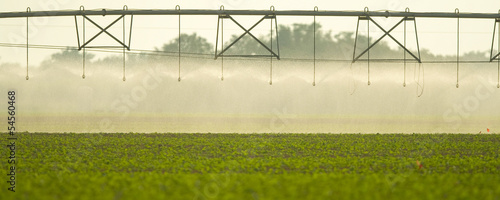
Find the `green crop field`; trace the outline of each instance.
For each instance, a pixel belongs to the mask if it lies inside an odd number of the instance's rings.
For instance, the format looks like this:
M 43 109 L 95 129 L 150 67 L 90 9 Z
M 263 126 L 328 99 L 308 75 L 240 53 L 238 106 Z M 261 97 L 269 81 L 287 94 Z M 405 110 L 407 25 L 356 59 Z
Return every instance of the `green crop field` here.
M 490 134 L 288 134 L 120 134 L 61 134 L 19 133 L 16 142 L 16 192 L 9 192 L 5 174 L 0 199 L 195 199 L 389 199 L 500 199 L 500 135 Z M 7 162 L 1 162 L 2 169 L 8 169 Z M 7 148 L 3 147 L 1 155 L 8 155 Z

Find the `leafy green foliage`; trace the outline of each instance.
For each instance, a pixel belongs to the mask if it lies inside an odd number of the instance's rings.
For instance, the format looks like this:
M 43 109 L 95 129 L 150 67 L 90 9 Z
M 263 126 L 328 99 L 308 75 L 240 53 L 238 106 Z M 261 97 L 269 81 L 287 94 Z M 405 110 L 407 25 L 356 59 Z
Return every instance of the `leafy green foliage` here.
M 500 135 L 426 134 L 375 134 L 143 134 L 19 134 L 18 192 L 15 199 L 92 199 L 97 196 L 103 199 L 264 199 L 417 199 L 471 199 L 494 199 L 500 197 L 500 162 L 499 155 Z M 417 159 L 422 165 L 421 170 L 416 163 Z M 5 168 L 6 163 L 2 162 L 1 167 Z
M 67 65 L 73 65 L 77 61 L 80 65 L 82 62 L 82 52 L 81 52 L 76 49 L 72 49 L 68 48 L 66 49 L 61 51 L 57 53 L 52 54 L 50 58 L 43 61 L 40 66 L 44 69 L 54 67 L 60 67 L 62 66 L 67 67 Z M 86 53 L 86 59 L 88 60 L 92 60 L 95 56 L 94 54 L 90 53 Z
M 181 34 L 181 52 L 190 53 L 198 53 L 211 54 L 214 50 L 214 48 L 212 44 L 208 42 L 205 38 L 199 36 L 195 33 L 191 34 Z M 179 38 L 177 37 L 177 38 L 172 40 L 168 43 L 163 45 L 159 50 L 157 47 L 156 51 L 160 51 L 172 53 L 173 52 L 178 52 L 179 50 Z

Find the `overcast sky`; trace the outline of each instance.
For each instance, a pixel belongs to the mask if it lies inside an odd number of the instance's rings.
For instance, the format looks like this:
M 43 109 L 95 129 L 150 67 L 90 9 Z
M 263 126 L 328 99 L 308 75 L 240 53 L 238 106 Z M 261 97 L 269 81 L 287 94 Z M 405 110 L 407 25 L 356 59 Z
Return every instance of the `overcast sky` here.
M 425 12 L 435 11 L 444 12 L 453 12 L 455 8 L 459 8 L 461 12 L 475 12 L 496 13 L 500 8 L 498 1 L 492 0 L 464 1 L 447 1 L 423 0 L 419 1 L 401 0 L 391 0 L 373 1 L 363 0 L 341 1 L 300 1 L 296 0 L 278 1 L 271 1 L 255 0 L 251 1 L 235 0 L 223 0 L 203 1 L 199 0 L 169 1 L 136 0 L 116 1 L 89 0 L 85 1 L 56 0 L 29 0 L 25 1 L 0 1 L 0 12 L 25 11 L 28 6 L 34 11 L 43 10 L 75 10 L 82 4 L 87 9 L 120 9 L 126 4 L 131 9 L 174 9 L 175 5 L 180 5 L 182 9 L 218 9 L 220 5 L 224 5 L 226 9 L 268 9 L 272 4 L 279 10 L 312 10 L 316 5 L 321 10 L 362 10 L 366 5 L 371 10 L 391 10 L 402 11 L 408 6 L 412 11 Z M 177 16 L 136 16 L 134 20 L 132 42 L 132 49 L 152 49 L 177 37 Z M 420 46 L 438 54 L 456 54 L 456 35 L 457 19 L 417 19 L 418 31 Z M 30 44 L 43 44 L 69 46 L 77 46 L 74 18 L 70 17 L 53 17 L 45 18 L 30 19 Z M 473 50 L 487 51 L 490 47 L 493 24 L 493 20 L 468 20 L 462 19 L 460 26 L 460 51 L 465 52 Z M 184 16 L 182 20 L 182 33 L 196 32 L 206 38 L 214 44 L 217 20 L 216 16 Z M 25 43 L 26 19 L 0 19 L 0 43 Z M 342 31 L 355 31 L 356 25 L 356 17 L 318 17 L 317 21 L 323 25 L 324 29 L 331 30 L 335 33 Z M 0 63 L 11 62 L 24 63 L 26 58 L 25 50 L 21 48 L 12 48 L 0 47 Z M 59 50 L 50 50 L 32 49 L 30 53 L 30 62 L 36 64 Z M 312 17 L 279 17 L 278 22 L 283 25 L 295 23 L 312 23 Z M 388 30 L 398 19 L 376 18 Z M 95 17 L 104 27 L 117 16 L 107 17 Z M 242 34 L 239 28 L 228 26 L 226 34 Z M 268 33 L 268 26 L 261 26 L 254 31 L 256 35 Z M 96 43 L 113 44 L 109 37 L 102 35 Z M 258 17 L 242 19 L 244 26 L 250 26 Z M 87 39 L 98 30 L 87 24 Z M 372 24 L 371 36 L 375 37 L 382 33 Z M 398 38 L 402 38 L 402 28 L 394 30 L 394 35 Z M 121 25 L 111 30 L 121 38 Z M 408 40 L 408 44 L 411 49 L 414 41 Z M 366 31 L 365 25 L 359 30 Z M 414 30 L 409 28 L 409 34 Z

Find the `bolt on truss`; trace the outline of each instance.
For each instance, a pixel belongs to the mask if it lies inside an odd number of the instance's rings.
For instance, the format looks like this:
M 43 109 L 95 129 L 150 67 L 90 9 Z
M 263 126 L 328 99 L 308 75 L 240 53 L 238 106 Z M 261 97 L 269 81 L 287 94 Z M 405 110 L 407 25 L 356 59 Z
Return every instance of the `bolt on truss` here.
M 370 60 L 369 55 L 369 51 L 386 36 L 390 37 L 393 41 L 397 43 L 404 51 L 412 56 L 417 62 L 421 63 L 420 52 L 419 47 L 417 30 L 416 21 L 414 17 L 404 17 L 397 23 L 393 27 L 386 31 L 383 27 L 378 24 L 369 14 L 368 8 L 365 8 L 366 14 L 365 16 L 359 16 L 356 29 L 355 38 L 353 57 L 353 62 L 358 61 L 366 52 L 368 56 L 368 60 Z M 357 40 L 358 36 L 359 22 L 363 20 L 368 21 L 368 47 L 358 55 L 356 57 Z M 416 40 L 417 48 L 417 55 L 416 55 L 406 48 L 406 21 L 413 21 L 415 29 Z M 389 33 L 405 21 L 405 40 L 403 45 Z M 374 42 L 370 44 L 370 40 L 369 33 L 370 33 L 369 26 L 370 21 L 371 22 L 376 25 L 380 30 L 384 32 L 384 34 Z
M 367 84 L 371 86 L 370 77 L 370 61 L 378 59 L 370 59 L 370 50 L 386 36 L 390 37 L 393 41 L 397 43 L 404 51 L 403 59 L 404 65 L 404 81 L 403 86 L 406 87 L 406 61 L 407 63 L 406 55 L 409 54 L 419 63 L 422 63 L 420 53 L 418 38 L 416 21 L 415 17 L 407 16 L 404 17 L 387 31 L 372 18 L 369 11 L 368 7 L 365 7 L 364 11 L 366 15 L 358 17 L 357 25 L 355 35 L 353 55 L 352 62 L 353 63 L 359 60 L 363 61 L 367 61 L 368 79 Z M 367 48 L 358 55 L 356 53 L 358 38 L 359 31 L 360 21 L 367 21 Z M 416 55 L 409 50 L 406 46 L 406 25 L 407 21 L 412 21 L 414 25 L 415 37 L 417 51 Z M 381 30 L 385 33 L 375 41 L 376 42 L 371 43 L 370 32 L 370 21 L 374 24 Z M 404 21 L 404 40 L 402 44 L 390 34 L 393 30 L 403 23 Z M 367 54 L 367 59 L 359 59 L 365 54 Z M 410 9 L 406 7 L 405 12 L 409 13 Z
M 280 59 L 279 52 L 279 42 L 277 52 L 274 51 L 269 47 L 260 40 L 250 32 L 253 29 L 263 21 L 266 19 L 271 19 L 271 25 L 274 19 L 276 30 L 276 37 L 279 37 L 278 32 L 276 16 L 275 14 L 264 15 L 261 19 L 248 29 L 244 27 L 229 14 L 219 14 L 218 17 L 217 33 L 215 53 L 215 59 L 222 56 L 229 57 L 275 57 L 279 60 Z M 225 55 L 224 53 L 245 36 L 245 35 L 249 35 L 251 37 L 256 41 L 270 53 L 270 55 Z M 222 47 L 222 49 L 219 53 L 218 48 L 218 41 L 219 37 L 218 37 L 220 28 L 219 27 L 219 23 L 223 23 L 224 19 L 229 19 L 233 22 L 245 32 L 242 34 L 226 47 Z M 223 37 L 223 28 L 220 32 Z M 223 9 L 223 7 L 220 8 Z M 274 9 L 274 7 L 271 8 Z M 272 46 L 272 40 L 271 43 Z M 271 36 L 272 38 L 272 33 Z
M 80 37 L 78 25 L 77 15 L 74 15 L 76 31 L 78 50 L 83 50 L 83 71 L 82 78 L 85 79 L 85 58 L 86 54 L 85 49 L 88 48 L 123 48 L 123 81 L 127 80 L 126 79 L 125 72 L 125 61 L 126 63 L 125 57 L 126 55 L 125 50 L 130 51 L 130 47 L 132 35 L 133 15 L 134 14 L 130 14 L 130 30 L 128 40 L 128 44 L 126 44 L 126 23 L 125 19 L 127 14 L 122 14 L 116 19 L 104 28 L 97 23 L 86 15 L 86 12 L 83 6 L 80 6 L 80 11 L 83 12 L 82 17 L 83 18 L 82 23 L 82 42 L 80 42 Z M 104 33 L 106 34 L 119 44 L 119 46 L 90 46 L 89 44 L 97 38 Z M 107 31 L 111 27 L 121 20 L 123 21 L 123 34 L 122 41 Z M 86 42 L 86 33 L 85 28 L 86 30 L 85 22 L 88 21 L 101 30 Z M 123 8 L 124 11 L 128 10 L 128 6 L 125 5 Z M 104 18 L 106 15 L 106 11 L 102 15 Z
M 218 14 L 217 30 L 215 46 L 215 54 L 214 59 L 221 57 L 221 72 L 221 80 L 224 80 L 224 57 L 270 57 L 270 79 L 269 84 L 272 85 L 272 76 L 273 58 L 280 60 L 279 39 L 277 20 L 276 14 L 271 14 L 265 15 L 258 21 L 254 25 L 247 29 L 243 26 L 230 15 L 228 14 Z M 261 55 L 243 55 L 225 54 L 229 49 L 245 36 L 245 35 L 249 35 L 251 37 L 263 47 L 271 54 L 267 55 L 263 54 Z M 224 47 L 224 19 L 229 19 L 245 32 L 233 41 L 226 47 Z M 270 43 L 269 47 L 254 35 L 251 32 L 254 28 L 266 19 L 270 19 Z M 273 34 L 277 35 L 276 36 L 277 44 L 277 51 L 273 51 Z M 219 42 L 219 33 L 221 37 L 221 49 L 220 53 L 218 48 Z M 271 12 L 275 12 L 274 5 L 270 7 Z M 273 33 L 273 19 L 274 21 L 275 33 Z M 219 10 L 224 11 L 224 6 L 221 6 Z

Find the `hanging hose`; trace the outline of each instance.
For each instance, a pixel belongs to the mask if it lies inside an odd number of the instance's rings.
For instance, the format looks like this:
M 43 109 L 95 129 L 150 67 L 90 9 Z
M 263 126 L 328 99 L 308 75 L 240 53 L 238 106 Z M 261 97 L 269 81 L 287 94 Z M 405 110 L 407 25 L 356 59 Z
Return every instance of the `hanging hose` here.
M 406 87 L 406 66 L 407 68 L 406 63 L 406 55 L 407 53 L 405 49 L 403 49 L 404 55 L 404 78 L 403 87 Z M 404 26 L 404 48 L 406 48 L 406 29 L 407 29 L 406 27 L 407 17 L 405 17 Z M 405 12 L 409 12 L 410 11 L 408 7 L 405 10 Z
M 406 87 L 406 53 L 407 53 L 403 48 L 404 56 L 404 80 L 403 87 Z M 404 46 L 406 49 L 406 21 L 405 19 L 404 26 Z
M 221 23 L 221 30 L 222 28 L 221 35 L 221 42 L 222 40 L 221 45 L 223 51 L 224 49 L 224 36 L 223 38 L 224 34 L 223 35 L 224 31 L 224 25 L 223 27 L 224 18 L 220 18 L 220 16 L 219 15 L 219 19 Z M 224 79 L 224 56 L 222 53 L 221 58 L 221 81 L 225 80 Z M 221 12 L 223 9 L 224 11 L 224 7 L 222 4 L 220 7 Z M 217 31 L 219 31 L 218 29 Z
M 349 91 L 350 95 L 353 95 L 357 89 L 357 84 L 355 80 L 354 79 L 354 72 L 352 66 L 353 66 L 353 62 L 351 62 L 350 65 L 351 76 L 351 80 L 350 83 L 352 84 L 349 84 Z
M 82 73 L 82 79 L 85 79 L 86 75 L 85 77 L 85 63 L 86 49 L 87 48 L 83 47 L 83 57 L 82 64 L 83 68 Z M 83 44 L 85 44 L 85 17 L 82 17 L 83 34 Z M 86 12 L 85 11 L 83 4 L 81 7 L 80 5 L 80 11 Z M 76 15 L 75 17 L 75 24 L 76 22 Z M 78 39 L 79 41 L 79 38 Z
M 269 84 L 272 85 L 272 79 L 273 63 L 273 59 L 272 55 L 273 56 L 271 52 L 270 63 L 270 79 Z M 271 30 L 270 41 L 271 43 L 270 48 L 272 52 L 273 49 L 273 39 L 272 34 L 273 30 L 272 23 L 272 18 L 271 20 Z
M 406 51 L 404 51 L 404 80 L 403 87 L 406 87 Z M 406 21 L 405 22 L 405 28 L 404 33 L 405 31 L 404 42 L 405 44 L 404 44 L 406 48 Z
M 222 60 L 221 65 L 222 63 L 221 70 L 221 81 L 225 80 L 224 79 L 224 55 L 221 55 L 221 62 Z M 224 39 L 223 35 L 224 37 L 223 32 L 223 21 L 225 20 L 221 19 L 221 24 L 222 32 L 221 37 L 222 35 L 222 40 L 221 44 L 223 50 L 224 48 L 224 44 L 223 37 Z
M 271 28 L 270 41 L 271 44 L 270 45 L 271 52 L 270 63 L 270 79 L 269 84 L 272 85 L 272 79 L 273 57 L 273 52 L 272 54 L 273 46 L 273 32 L 272 19 L 271 17 L 270 28 Z M 270 10 L 274 12 L 275 10 L 274 6 L 272 6 L 271 5 Z
M 126 81 L 126 77 L 125 72 L 126 74 L 125 67 L 125 48 L 123 48 L 123 79 L 121 80 Z
M 273 18 L 271 18 L 271 64 L 269 74 L 269 85 L 273 85 Z M 268 9 L 274 13 L 276 10 L 273 5 Z M 274 19 L 276 22 L 276 14 L 274 14 Z M 278 33 L 278 32 L 277 30 L 276 32 L 276 37 Z M 278 30 L 278 27 L 276 27 L 276 31 L 277 29 Z M 279 48 L 279 43 L 278 45 L 278 50 Z
M 26 26 L 27 24 L 26 31 L 27 29 L 26 34 L 26 80 L 29 80 L 29 36 L 29 17 L 26 17 Z M 29 6 L 26 11 L 29 13 L 31 12 L 31 8 Z
M 414 81 L 415 81 L 417 86 L 416 91 L 417 97 L 421 97 L 423 95 L 425 83 L 425 79 L 424 68 L 423 63 L 419 63 L 418 70 L 418 74 L 417 72 L 416 65 L 415 63 L 414 72 Z M 420 84 L 420 78 L 422 74 L 422 81 Z M 419 78 L 415 78 L 415 74 L 417 77 Z
M 497 75 L 498 73 L 497 78 L 497 88 L 500 88 L 500 57 L 497 57 Z M 498 39 L 498 52 L 500 52 L 500 21 L 499 24 Z M 500 10 L 498 12 L 500 15 Z
M 314 48 L 313 53 L 313 81 L 312 85 L 314 86 L 316 85 L 315 81 L 316 79 L 315 75 L 316 69 L 316 15 L 314 15 L 313 30 L 313 43 Z M 317 12 L 319 7 L 315 6 L 314 9 L 315 12 Z
M 314 15 L 314 20 L 313 25 L 314 29 L 313 36 L 314 34 L 313 39 L 313 49 L 314 47 L 313 54 L 313 81 L 312 85 L 315 86 L 315 79 L 316 63 L 316 22 L 315 17 Z
M 123 81 L 126 81 L 126 73 L 125 69 L 126 63 L 126 58 L 125 45 L 123 48 Z M 123 44 L 127 43 L 126 42 L 126 37 L 125 32 L 126 30 L 125 25 L 126 27 L 125 20 L 125 16 L 123 16 Z M 128 6 L 126 4 L 123 8 L 123 10 L 128 10 Z
M 459 33 L 460 25 L 459 10 L 457 7 L 455 10 L 455 14 L 456 13 L 458 17 L 457 18 L 457 79 L 456 88 L 459 88 L 459 51 L 460 37 Z
M 368 60 L 367 58 L 368 75 L 368 80 L 367 84 L 370 85 L 371 85 L 370 78 L 370 48 L 369 50 L 370 44 L 370 17 L 367 21 L 367 33 L 368 39 L 367 37 L 368 45 L 368 50 L 367 54 Z M 369 11 L 367 7 L 365 7 L 365 12 L 369 13 Z
M 224 79 L 224 55 L 221 55 L 221 62 L 222 60 L 221 65 L 222 63 L 221 70 L 221 81 L 225 80 Z M 223 21 L 225 20 L 221 19 L 222 36 L 222 40 L 221 44 L 223 50 L 224 49 L 223 32 Z
M 85 71 L 86 55 L 86 49 L 84 46 L 83 51 L 83 71 L 82 78 L 85 79 Z M 85 18 L 83 18 L 83 43 L 85 43 Z
M 180 6 L 178 5 L 176 5 L 175 9 L 179 12 L 178 19 L 179 23 L 178 36 L 178 82 L 182 81 L 181 80 L 181 62 L 181 23 Z

